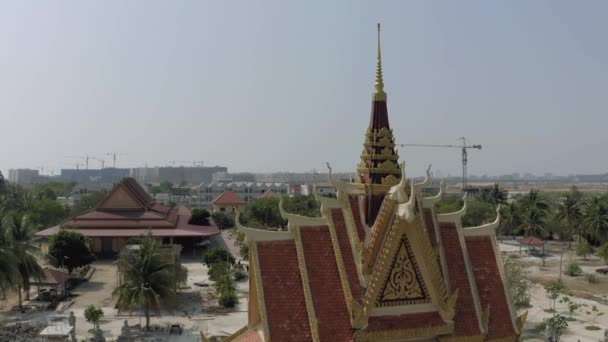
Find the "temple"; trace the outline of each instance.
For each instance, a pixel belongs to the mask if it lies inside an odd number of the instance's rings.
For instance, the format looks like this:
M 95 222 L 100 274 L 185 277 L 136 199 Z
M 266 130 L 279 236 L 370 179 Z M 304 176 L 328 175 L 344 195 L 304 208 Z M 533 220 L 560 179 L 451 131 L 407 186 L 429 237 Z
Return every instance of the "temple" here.
M 189 224 L 191 214 L 190 209 L 184 206 L 179 206 L 175 208 L 155 202 L 139 183 L 132 178 L 125 178 L 114 186 L 114 187 L 102 202 L 94 209 L 77 216 L 59 225 L 40 231 L 35 235 L 47 237 L 56 233 L 61 229 L 76 231 L 90 238 L 92 250 L 95 254 L 110 255 L 116 255 L 125 247 L 129 238 L 150 235 L 158 239 L 164 244 L 179 244 L 185 246 L 189 246 L 220 233 L 218 228 L 210 222 L 205 226 Z
M 462 227 L 461 218 L 466 212 L 466 200 L 463 209 L 453 213 L 436 214 L 436 205 L 443 195 L 443 181 L 438 194 L 429 197 L 422 194 L 430 182 L 430 166 L 424 181 L 417 183 L 406 178 L 405 165 L 399 163 L 389 122 L 382 70 L 380 45 L 378 36 L 378 57 L 370 123 L 365 135 L 363 151 L 354 182 L 345 182 L 333 178 L 329 165 L 329 181 L 337 190 L 337 199 L 315 195 L 321 206 L 322 217 L 306 217 L 285 212 L 280 204 L 281 213 L 288 222 L 288 230 L 274 231 L 241 227 L 237 216 L 237 227 L 245 233 L 249 248 L 250 266 L 248 324 L 227 340 L 234 341 L 517 341 L 526 316 L 518 317 L 509 297 L 495 234 L 499 216 L 492 222 L 478 227 Z

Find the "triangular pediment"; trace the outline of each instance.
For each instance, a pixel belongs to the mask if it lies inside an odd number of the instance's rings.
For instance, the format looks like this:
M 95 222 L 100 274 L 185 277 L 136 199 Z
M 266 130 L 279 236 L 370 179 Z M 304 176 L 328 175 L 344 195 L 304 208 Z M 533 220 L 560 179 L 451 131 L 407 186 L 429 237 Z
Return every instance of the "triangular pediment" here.
M 400 240 L 398 247 L 395 251 L 393 256 L 391 265 L 386 274 L 381 290 L 377 299 L 377 306 L 390 306 L 429 303 L 431 300 L 426 286 L 408 240 L 404 234 Z
M 134 194 L 133 194 L 122 184 L 118 184 L 99 205 L 97 208 L 100 209 L 143 209 L 144 207 Z

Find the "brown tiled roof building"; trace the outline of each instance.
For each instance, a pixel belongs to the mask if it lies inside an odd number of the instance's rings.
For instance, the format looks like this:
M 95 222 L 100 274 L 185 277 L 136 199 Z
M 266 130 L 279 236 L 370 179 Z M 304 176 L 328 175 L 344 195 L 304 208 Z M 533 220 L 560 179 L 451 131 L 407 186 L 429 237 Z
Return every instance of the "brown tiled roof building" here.
M 232 341 L 331 341 L 517 341 L 525 316 L 517 317 L 506 289 L 503 268 L 494 232 L 499 220 L 477 227 L 463 227 L 461 219 L 466 211 L 466 204 L 456 213 L 436 214 L 436 204 L 443 194 L 443 181 L 439 194 L 426 198 L 423 190 L 429 183 L 429 170 L 425 181 L 417 183 L 407 180 L 403 164 L 399 165 L 393 137 L 390 129 L 378 45 L 378 62 L 371 117 L 355 181 L 351 183 L 334 180 L 329 169 L 330 182 L 337 190 L 337 199 L 314 194 L 321 205 L 322 217 L 306 217 L 285 212 L 280 205 L 281 213 L 289 223 L 286 231 L 272 231 L 242 227 L 236 219 L 238 228 L 245 233 L 249 249 L 250 266 L 248 324 L 227 340 Z
M 121 251 L 126 244 L 128 238 L 141 236 L 149 234 L 167 243 L 173 243 L 180 239 L 190 242 L 207 238 L 219 234 L 218 228 L 212 223 L 206 226 L 194 225 L 189 223 L 191 215 L 189 207 L 181 206 L 175 208 L 155 202 L 139 183 L 132 178 L 125 178 L 114 186 L 114 187 L 96 208 L 70 219 L 59 225 L 38 232 L 36 236 L 50 236 L 63 229 L 76 231 L 91 239 L 93 252 L 104 254 L 115 254 Z

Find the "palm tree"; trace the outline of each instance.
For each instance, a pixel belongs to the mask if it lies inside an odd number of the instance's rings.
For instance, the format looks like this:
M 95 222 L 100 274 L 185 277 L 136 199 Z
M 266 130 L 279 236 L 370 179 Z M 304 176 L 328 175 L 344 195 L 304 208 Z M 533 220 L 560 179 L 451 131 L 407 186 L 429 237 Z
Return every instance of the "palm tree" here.
M 118 299 L 116 304 L 118 309 L 133 309 L 137 306 L 143 306 L 146 319 L 146 329 L 149 329 L 150 317 L 150 309 L 152 308 L 159 311 L 162 303 L 170 302 L 173 298 L 174 294 L 174 275 L 173 269 L 175 262 L 166 255 L 162 253 L 159 247 L 158 241 L 150 237 L 146 237 L 139 246 L 139 250 L 134 251 L 123 254 L 116 263 L 122 278 L 121 284 L 113 291 L 113 295 Z
M 522 223 L 516 230 L 525 232 L 526 236 L 542 236 L 545 231 L 544 225 L 545 225 L 549 209 L 549 205 L 541 196 L 539 190 L 530 190 L 530 192 L 518 201 L 518 206 L 520 209 L 520 216 Z
M 594 196 L 585 206 L 583 213 L 583 223 L 587 229 L 587 233 L 592 233 L 599 242 L 606 241 L 608 236 L 601 236 L 605 234 L 608 235 L 608 207 L 600 196 Z
M 22 307 L 22 289 L 26 294 L 26 299 L 29 300 L 30 279 L 34 279 L 38 280 L 42 278 L 43 272 L 34 253 L 39 249 L 31 242 L 35 231 L 35 227 L 26 215 L 19 216 L 13 213 L 5 217 L 2 223 L 6 245 L 11 252 L 16 262 L 15 264 L 17 271 L 17 279 L 16 283 L 19 297 L 19 307 Z
M 508 232 L 513 233 L 513 230 L 520 226 L 522 221 L 520 215 L 520 209 L 517 204 L 518 203 L 514 201 L 501 207 L 501 219 L 500 223 L 502 234 L 503 236 Z
M 572 236 L 575 230 L 578 232 L 579 238 L 579 244 L 581 241 L 581 231 L 580 231 L 582 215 L 580 204 L 576 196 L 572 193 L 568 193 L 564 198 L 558 205 L 556 216 L 555 218 L 560 221 L 566 224 L 567 226 L 566 230 L 568 234 L 568 247 L 570 250 L 571 246 Z

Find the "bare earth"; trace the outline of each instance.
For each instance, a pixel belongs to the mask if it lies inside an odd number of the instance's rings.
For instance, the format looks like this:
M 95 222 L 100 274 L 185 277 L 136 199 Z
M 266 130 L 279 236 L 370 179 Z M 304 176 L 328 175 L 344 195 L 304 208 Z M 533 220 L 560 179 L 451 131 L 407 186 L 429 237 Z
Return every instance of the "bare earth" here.
M 525 328 L 528 341 L 544 341 L 542 333 L 538 328 L 539 323 L 554 314 L 544 311 L 549 308 L 550 303 L 543 285 L 558 279 L 560 266 L 560 251 L 564 251 L 562 257 L 562 264 L 564 269 L 569 262 L 576 261 L 581 267 L 584 273 L 594 273 L 599 282 L 591 284 L 582 276 L 571 277 L 566 275 L 562 275 L 562 281 L 566 287 L 565 295 L 575 302 L 587 305 L 580 309 L 572 316 L 574 320 L 568 322 L 568 326 L 560 341 L 598 342 L 603 335 L 603 330 L 608 328 L 608 276 L 601 275 L 595 272 L 596 268 L 603 266 L 603 262 L 596 257 L 590 256 L 588 261 L 575 255 L 573 251 L 567 250 L 567 244 L 551 242 L 547 244 L 545 248 L 549 255 L 545 260 L 544 267 L 541 258 L 533 256 L 528 256 L 525 250 L 520 254 L 519 248 L 514 241 L 506 241 L 500 245 L 504 260 L 510 257 L 521 265 L 526 267 L 529 273 L 529 277 L 533 283 L 531 290 L 531 308 L 520 310 L 520 314 L 528 309 L 528 316 Z M 602 328 L 601 330 L 591 331 L 584 328 L 592 325 L 593 316 L 588 314 L 593 305 L 606 314 L 597 318 L 595 325 Z M 558 301 L 556 305 L 557 312 L 569 318 L 567 305 Z

